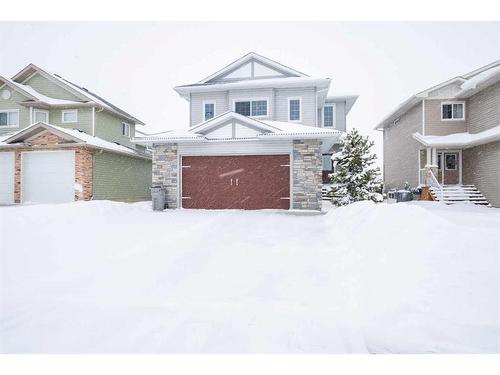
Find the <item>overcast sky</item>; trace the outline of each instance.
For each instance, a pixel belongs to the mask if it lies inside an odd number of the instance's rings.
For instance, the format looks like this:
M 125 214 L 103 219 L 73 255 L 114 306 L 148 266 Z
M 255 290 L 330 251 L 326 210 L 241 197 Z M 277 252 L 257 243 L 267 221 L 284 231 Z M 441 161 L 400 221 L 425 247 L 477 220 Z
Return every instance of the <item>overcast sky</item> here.
M 32 62 L 94 91 L 145 122 L 144 132 L 155 132 L 188 126 L 188 104 L 171 89 L 176 85 L 193 83 L 207 76 L 250 51 L 254 51 L 312 76 L 332 78 L 331 92 L 339 94 L 356 94 L 361 95 L 348 117 L 348 128 L 355 127 L 372 137 L 377 143 L 376 152 L 381 153 L 381 136 L 371 130 L 388 112 L 411 95 L 452 77 L 470 71 L 500 58 L 500 23 L 394 23 L 386 22 L 346 23 L 54 23 L 12 23 L 2 22 L 0 26 L 0 75 L 11 76 Z

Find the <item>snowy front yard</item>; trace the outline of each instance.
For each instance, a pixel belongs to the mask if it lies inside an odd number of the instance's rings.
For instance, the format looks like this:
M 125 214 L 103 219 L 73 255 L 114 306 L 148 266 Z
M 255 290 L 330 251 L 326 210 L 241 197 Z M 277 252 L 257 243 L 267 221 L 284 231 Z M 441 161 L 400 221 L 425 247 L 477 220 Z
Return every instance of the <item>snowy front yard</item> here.
M 359 353 L 500 352 L 500 210 L 466 206 L 445 207 L 427 202 L 394 205 L 362 203 L 334 210 L 323 216 L 296 216 L 276 212 L 198 211 L 152 212 L 147 203 L 130 204 L 97 202 L 0 208 L 0 352 L 87 353 L 179 353 L 287 352 L 294 353 Z

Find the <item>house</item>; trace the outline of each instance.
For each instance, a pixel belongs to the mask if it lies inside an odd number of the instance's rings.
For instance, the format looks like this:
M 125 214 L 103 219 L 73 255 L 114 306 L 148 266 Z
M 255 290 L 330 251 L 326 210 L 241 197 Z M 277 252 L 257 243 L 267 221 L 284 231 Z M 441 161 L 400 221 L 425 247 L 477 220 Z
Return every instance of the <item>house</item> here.
M 430 187 L 432 198 L 450 203 L 459 202 L 470 202 L 500 207 L 500 60 L 463 75 L 455 77 L 414 95 L 399 106 L 377 125 L 376 129 L 383 131 L 384 159 L 384 182 L 387 190 L 400 188 L 406 181 L 412 186 L 422 185 Z
M 153 148 L 153 184 L 165 187 L 168 208 L 241 209 L 297 209 L 320 210 L 323 177 L 332 170 L 331 155 L 346 129 L 345 118 L 356 100 L 356 96 L 342 95 L 328 96 L 331 80 L 327 78 L 315 78 L 255 53 L 250 53 L 194 84 L 175 87 L 175 91 L 189 103 L 189 126 L 184 130 L 172 130 L 156 136 L 136 137 L 133 142 Z
M 148 199 L 151 174 L 151 154 L 146 148 L 131 142 L 136 127 L 144 123 L 96 94 L 40 67 L 30 64 L 10 79 L 0 75 L 0 204 L 25 203 L 33 202 L 48 203 L 95 199 L 108 199 L 130 201 Z

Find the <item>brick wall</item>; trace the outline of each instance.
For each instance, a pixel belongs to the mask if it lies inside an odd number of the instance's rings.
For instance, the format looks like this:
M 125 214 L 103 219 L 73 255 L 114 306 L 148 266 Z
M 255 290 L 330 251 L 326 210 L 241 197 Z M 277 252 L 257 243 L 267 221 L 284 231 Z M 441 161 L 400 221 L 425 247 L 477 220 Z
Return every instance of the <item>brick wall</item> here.
M 322 158 L 320 149 L 321 141 L 317 140 L 294 140 L 293 145 L 293 162 L 292 166 L 293 170 L 293 208 L 298 209 L 321 210 L 322 196 L 321 198 L 322 182 Z

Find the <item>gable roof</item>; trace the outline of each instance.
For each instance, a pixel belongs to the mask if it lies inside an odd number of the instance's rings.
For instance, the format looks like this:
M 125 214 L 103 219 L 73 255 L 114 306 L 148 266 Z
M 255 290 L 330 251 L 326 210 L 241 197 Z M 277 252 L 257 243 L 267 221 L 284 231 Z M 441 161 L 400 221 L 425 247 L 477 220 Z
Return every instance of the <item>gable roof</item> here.
M 15 146 L 17 144 L 21 146 L 25 145 L 24 141 L 45 130 L 47 130 L 65 139 L 79 144 L 83 144 L 90 147 L 127 155 L 145 158 L 151 158 L 149 154 L 139 152 L 131 148 L 93 136 L 76 129 L 69 129 L 53 125 L 43 122 L 37 122 L 4 138 L 0 139 L 0 148 L 11 147 Z
M 138 119 L 96 94 L 87 89 L 76 84 L 56 74 L 50 73 L 43 69 L 31 63 L 15 75 L 11 80 L 20 84 L 33 75 L 33 74 L 38 73 L 44 77 L 70 92 L 85 102 L 91 102 L 113 113 L 130 120 L 137 124 L 144 125 L 144 123 Z
M 239 68 L 240 67 L 253 60 L 257 61 L 274 69 L 295 77 L 307 77 L 306 74 L 270 59 L 254 52 L 251 52 L 234 61 L 223 68 L 203 79 L 197 82 L 197 84 L 204 84 L 214 79 L 224 75 Z
M 471 96 L 494 83 L 500 81 L 500 59 L 487 65 L 466 74 L 452 78 L 439 84 L 418 93 L 412 96 L 402 103 L 381 121 L 375 128 L 375 130 L 381 130 L 391 123 L 395 119 L 403 114 L 426 98 L 429 98 L 429 93 L 454 84 L 458 87 L 456 92 L 447 99 L 462 98 L 466 98 Z
M 253 119 L 231 111 L 228 111 L 187 130 L 173 130 L 158 134 L 141 137 L 136 137 L 131 140 L 138 144 L 147 145 L 163 143 L 169 144 L 176 143 L 222 142 L 233 141 L 248 141 L 250 140 L 261 141 L 283 139 L 287 140 L 300 139 L 322 139 L 324 151 L 328 149 L 341 137 L 342 132 L 336 130 L 303 125 L 295 123 Z M 205 136 L 215 127 L 227 123 L 232 120 L 239 124 L 257 129 L 262 132 L 253 136 L 249 136 L 232 138 L 220 138 L 216 139 Z

